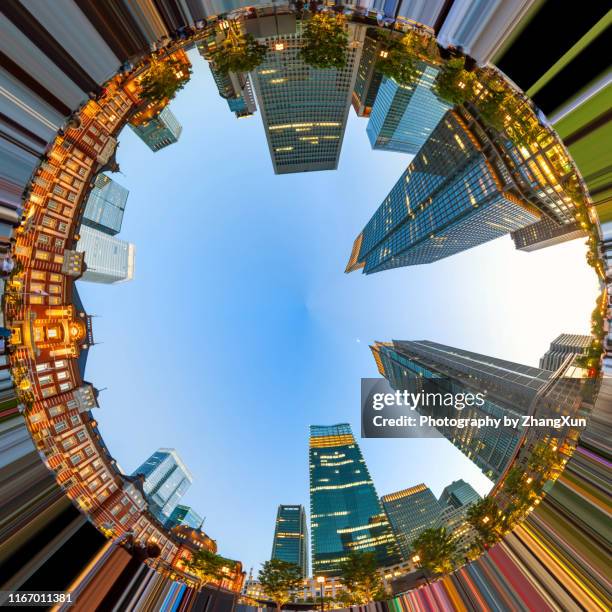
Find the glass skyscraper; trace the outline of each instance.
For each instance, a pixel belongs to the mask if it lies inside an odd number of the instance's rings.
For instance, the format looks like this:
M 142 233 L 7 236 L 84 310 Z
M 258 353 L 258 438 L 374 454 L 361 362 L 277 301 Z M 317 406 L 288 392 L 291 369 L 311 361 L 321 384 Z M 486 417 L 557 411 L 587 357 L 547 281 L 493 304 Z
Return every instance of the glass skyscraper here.
M 77 251 L 86 253 L 84 257 L 86 268 L 79 280 L 106 284 L 110 284 L 132 280 L 134 276 L 135 260 L 135 246 L 132 244 L 82 224 L 79 230 L 80 238 L 76 246 Z
M 182 132 L 182 127 L 167 105 L 156 117 L 141 125 L 135 126 L 130 124 L 131 129 L 143 140 L 151 150 L 155 152 L 169 145 L 177 142 Z
M 442 418 L 457 419 L 493 417 L 502 419 L 504 415 L 515 418 L 526 414 L 542 389 L 551 381 L 552 372 L 427 341 L 394 341 L 390 343 L 377 343 L 371 347 L 380 372 L 394 389 L 415 392 L 422 390 L 435 393 L 485 393 L 483 406 L 467 406 L 459 412 L 454 406 L 426 406 L 420 403 L 416 410 L 419 414 Z M 490 479 L 495 480 L 499 477 L 512 457 L 521 437 L 522 427 L 512 428 L 508 426 L 492 427 L 464 427 L 450 424 L 436 429 L 476 464 Z
M 413 542 L 421 532 L 435 525 L 440 515 L 441 507 L 431 490 L 424 483 L 386 495 L 381 498 L 384 509 L 394 532 L 404 560 L 409 560 Z
M 269 47 L 266 59 L 251 74 L 259 108 L 262 118 L 274 170 L 276 174 L 326 170 L 337 168 L 362 47 L 361 42 L 364 36 L 364 26 L 349 24 L 349 47 L 347 51 L 347 66 L 342 69 L 317 69 L 309 66 L 300 57 L 302 42 L 302 24 L 299 20 L 295 25 L 294 33 L 278 34 L 259 38 Z
M 203 518 L 189 506 L 177 505 L 166 522 L 166 527 L 170 529 L 173 527 L 180 525 L 184 525 L 195 529 L 199 529 L 203 522 Z
M 366 34 L 359 64 L 352 96 L 352 103 L 357 115 L 361 117 L 370 117 L 383 76 L 376 68 L 377 61 L 382 47 L 382 42 Z
M 367 127 L 367 132 L 372 148 L 413 154 L 417 153 L 444 115 L 453 106 L 436 96 L 432 90 L 439 68 L 417 60 L 416 65 L 419 75 L 416 81 L 410 86 L 398 84 L 395 80 L 385 77 L 380 85 Z
M 271 558 L 293 563 L 301 568 L 303 578 L 308 576 L 308 537 L 305 511 L 303 505 L 279 505 L 276 518 L 274 538 Z
M 349 423 L 328 426 L 314 425 L 310 427 L 310 447 L 309 452 L 312 554 L 312 570 L 314 576 L 322 575 L 327 577 L 339 575 L 340 564 L 351 551 L 374 552 L 380 568 L 400 562 L 400 555 L 395 538 L 382 507 L 361 452 L 354 438 Z
M 546 146 L 541 143 L 529 150 L 525 147 L 517 148 L 504 135 L 485 129 L 471 111 L 463 107 L 458 107 L 444 116 L 355 241 L 346 272 L 361 269 L 367 274 L 404 266 L 431 263 L 535 223 L 544 215 L 554 217 L 558 223 L 573 223 L 573 201 L 565 192 L 562 183 L 566 175 L 559 176 L 554 169 L 562 165 L 570 174 L 571 166 L 563 162 L 557 141 L 551 136 Z
M 170 516 L 193 481 L 192 475 L 182 461 L 175 449 L 161 448 L 154 453 L 140 466 L 132 473 L 133 477 L 142 474 L 145 478 L 143 488 L 148 501 L 150 511 L 160 520 L 165 523 Z
M 481 497 L 470 484 L 461 479 L 453 482 L 449 485 L 445 487 L 439 499 L 439 503 L 443 506 L 451 506 L 454 508 L 459 508 L 479 501 Z
M 115 235 L 120 232 L 129 191 L 104 174 L 98 174 L 95 178 L 93 187 L 87 200 L 82 220 L 83 224 L 108 234 Z

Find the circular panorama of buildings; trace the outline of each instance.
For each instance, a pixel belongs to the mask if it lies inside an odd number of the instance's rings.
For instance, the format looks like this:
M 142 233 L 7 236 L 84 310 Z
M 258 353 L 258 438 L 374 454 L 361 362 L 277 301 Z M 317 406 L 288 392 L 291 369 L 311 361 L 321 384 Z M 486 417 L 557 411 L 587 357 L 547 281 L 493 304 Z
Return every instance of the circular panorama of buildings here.
M 190 32 L 184 39 L 170 44 L 117 74 L 75 111 L 48 146 L 24 194 L 21 215 L 13 214 L 14 231 L 9 241 L 14 267 L 6 280 L 3 304 L 5 326 L 9 333 L 6 351 L 17 398 L 10 410 L 23 414 L 33 442 L 65 494 L 109 540 L 128 542 L 159 571 L 194 586 L 197 581 L 184 564 L 200 547 L 216 551 L 214 541 L 178 527 L 171 533 L 149 512 L 140 480 L 121 473 L 100 435 L 93 410 L 98 407 L 98 393 L 93 384 L 84 380 L 84 366 L 89 348 L 94 342 L 92 323 L 79 299 L 74 283 L 85 271 L 84 254 L 77 249 L 83 207 L 98 172 L 113 168 L 118 134 L 126 124 L 143 125 L 161 111 L 169 100 L 153 102 L 142 96 L 142 80 L 154 63 L 171 63 L 182 82 L 188 78 L 190 63 L 183 47 L 196 41 L 214 49 L 232 28 L 244 28 L 246 14 L 231 22 L 213 19 Z M 474 66 L 460 74 L 473 80 L 474 97 L 449 104 L 453 117 L 481 152 L 496 181 L 508 181 L 504 188 L 507 200 L 537 218 L 543 209 L 560 221 L 590 234 L 591 262 L 601 281 L 603 295 L 595 310 L 603 316 L 607 303 L 605 244 L 609 243 L 581 175 L 557 134 L 539 118 L 532 102 L 495 68 Z M 582 433 L 581 428 L 563 425 L 543 438 L 525 431 L 512 459 L 490 494 L 502 518 L 497 523 L 496 539 L 534 536 L 518 524 L 531 514 L 568 464 L 577 448 L 583 445 L 581 460 L 602 441 L 597 416 Z M 532 416 L 587 416 L 598 409 L 597 401 L 606 350 L 589 360 L 568 358 L 528 408 Z M 387 36 L 415 35 L 417 61 L 426 61 L 442 68 L 463 55 L 457 51 L 440 48 L 426 29 L 405 26 Z M 219 585 L 230 591 L 239 591 L 244 577 L 240 563 L 236 561 Z M 526 492 L 507 484 L 507 477 L 519 470 L 532 485 Z M 368 263 L 360 259 L 361 241 L 358 237 L 347 269 L 359 269 Z M 349 17 L 349 27 L 361 30 L 376 24 Z M 507 115 L 500 117 L 491 106 L 504 97 Z M 279 46 L 267 41 L 267 53 L 283 52 Z M 605 350 L 603 333 L 593 341 Z M 588 471 L 583 465 L 577 465 L 576 474 Z M 534 136 L 527 145 L 526 134 Z

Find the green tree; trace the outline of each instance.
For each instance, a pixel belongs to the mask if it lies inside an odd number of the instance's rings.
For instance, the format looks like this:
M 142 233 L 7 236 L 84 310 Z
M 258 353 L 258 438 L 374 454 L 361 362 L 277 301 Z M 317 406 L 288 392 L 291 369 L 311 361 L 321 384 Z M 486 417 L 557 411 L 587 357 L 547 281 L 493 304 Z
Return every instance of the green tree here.
M 276 559 L 264 562 L 258 574 L 258 579 L 264 592 L 276 603 L 277 609 L 280 612 L 282 605 L 291 601 L 291 593 L 300 587 L 303 581 L 301 568 L 295 564 Z
M 532 490 L 523 471 L 519 467 L 514 467 L 509 470 L 504 481 L 504 489 L 510 496 L 518 498 L 519 501 L 526 502 L 530 499 Z
M 385 594 L 383 583 L 379 573 L 375 553 L 371 552 L 352 552 L 345 561 L 341 563 L 340 570 L 341 579 L 353 599 L 353 603 L 363 604 L 384 598 Z
M 498 131 L 503 131 L 506 120 L 506 113 L 504 105 L 506 94 L 503 84 L 498 79 L 493 79 L 488 84 L 486 93 L 479 98 L 476 103 L 481 117 L 488 126 Z
M 399 39 L 391 34 L 385 32 L 383 45 L 378 57 L 377 68 L 383 75 L 394 80 L 401 85 L 410 85 L 414 83 L 420 75 L 416 65 L 418 39 L 415 34 L 409 33 Z
M 226 567 L 229 561 L 213 552 L 205 549 L 199 549 L 190 560 L 185 563 L 186 569 L 198 577 L 203 586 L 211 582 L 216 582 L 220 583 L 224 576 L 223 568 Z
M 456 552 L 456 545 L 453 539 L 452 534 L 448 533 L 444 527 L 438 528 L 429 528 L 424 531 L 412 542 L 412 546 L 415 553 L 419 558 L 419 564 L 425 569 L 434 574 L 445 574 L 453 571 L 453 563 Z
M 554 448 L 546 442 L 540 441 L 534 447 L 528 460 L 528 469 L 536 473 L 536 474 L 544 479 L 548 479 L 553 471 L 558 467 L 558 453 L 556 447 Z
M 500 511 L 495 500 L 491 497 L 487 497 L 471 505 L 467 513 L 467 520 L 478 533 L 483 544 L 489 546 L 500 540 L 503 524 Z
M 210 53 L 210 57 L 214 62 L 216 67 L 222 74 L 226 74 L 230 72 L 249 72 L 253 70 L 263 62 L 267 53 L 267 46 L 256 41 L 252 35 L 242 33 L 236 26 L 230 25 L 226 38 Z
M 141 80 L 140 83 L 142 90 L 139 96 L 153 103 L 157 103 L 174 98 L 176 92 L 183 88 L 185 84 L 190 78 L 191 72 L 190 68 L 174 60 L 162 60 L 154 59 Z
M 434 89 L 435 93 L 441 98 L 452 104 L 457 105 L 472 99 L 474 95 L 474 83 L 475 79 L 474 74 L 465 70 L 465 58 L 461 57 L 457 57 L 447 61 L 442 67 L 436 78 Z
M 331 68 L 345 68 L 347 61 L 348 37 L 345 16 L 328 13 L 317 13 L 310 18 L 305 26 L 302 38 L 303 43 L 300 54 L 305 63 L 313 67 L 322 69 Z

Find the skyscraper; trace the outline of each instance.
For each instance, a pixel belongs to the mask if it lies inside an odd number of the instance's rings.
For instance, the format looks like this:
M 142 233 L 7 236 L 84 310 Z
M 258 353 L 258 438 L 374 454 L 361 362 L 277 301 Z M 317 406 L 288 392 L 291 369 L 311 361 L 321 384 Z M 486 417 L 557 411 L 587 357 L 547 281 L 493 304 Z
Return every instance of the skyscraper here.
M 341 69 L 316 69 L 306 64 L 300 56 L 302 41 L 302 22 L 298 21 L 293 27 L 293 32 L 262 37 L 260 41 L 268 45 L 267 58 L 251 74 L 275 174 L 337 169 L 348 113 L 360 56 L 365 27 L 354 24 L 349 25 L 349 44 L 346 67 Z
M 441 506 L 452 506 L 453 508 L 457 508 L 474 503 L 480 500 L 480 496 L 473 487 L 462 479 L 459 479 L 444 488 L 441 495 L 440 494 L 439 502 Z
M 453 405 L 444 406 L 419 404 L 416 409 L 419 414 L 441 418 L 448 417 L 449 424 L 435 428 L 479 467 L 491 479 L 496 481 L 512 457 L 521 437 L 522 427 L 514 428 L 509 426 L 491 427 L 463 427 L 451 423 L 450 419 L 491 418 L 501 418 L 505 415 L 516 418 L 527 413 L 540 392 L 551 379 L 552 373 L 542 369 L 523 365 L 427 341 L 394 341 L 390 343 L 377 343 L 371 348 L 380 372 L 394 389 L 418 392 L 427 384 L 427 391 L 442 393 L 484 393 L 483 405 L 467 406 L 459 412 Z
M 137 126 L 129 124 L 131 128 L 152 151 L 156 152 L 169 145 L 178 142 L 180 136 L 182 132 L 182 127 L 176 118 L 167 106 L 159 114 L 147 122 Z
M 86 269 L 80 279 L 86 281 L 110 284 L 132 280 L 134 275 L 135 257 L 135 246 L 132 244 L 82 224 L 79 231 L 80 238 L 77 244 L 77 251 L 85 253 L 85 259 Z
M 560 224 L 573 223 L 573 201 L 564 191 L 558 161 L 564 153 L 552 133 L 530 149 L 515 146 L 504 136 L 483 126 L 475 113 L 462 107 L 458 107 L 445 115 L 355 241 L 346 272 L 361 269 L 367 274 L 393 268 L 434 262 L 535 223 L 544 215 L 552 217 Z M 571 174 L 571 165 L 567 164 L 562 171 Z
M 369 117 L 375 102 L 376 98 L 383 76 L 376 68 L 377 61 L 382 48 L 382 42 L 366 34 L 358 68 L 352 96 L 352 101 L 353 107 L 357 115 L 361 117 Z
M 95 177 L 94 184 L 86 203 L 82 220 L 83 224 L 110 235 L 115 235 L 120 232 L 129 191 L 101 172 Z
M 380 567 L 391 565 L 398 562 L 400 557 L 396 541 L 384 512 L 360 450 L 353 436 L 350 425 L 346 424 L 327 426 L 314 425 L 310 427 L 310 447 L 309 451 L 312 555 L 312 575 L 335 576 L 339 574 L 339 565 L 351 551 L 374 552 Z
M 429 488 L 424 483 L 386 495 L 381 498 L 382 504 L 398 543 L 404 560 L 409 560 L 412 549 L 412 543 L 422 531 L 434 526 L 438 520 L 442 508 Z
M 305 511 L 303 505 L 279 505 L 276 518 L 274 538 L 271 558 L 293 563 L 301 568 L 303 578 L 308 576 L 308 537 Z
M 416 61 L 415 66 L 419 73 L 418 77 L 414 83 L 408 86 L 399 84 L 393 79 L 384 76 L 378 92 L 367 127 L 367 132 L 372 148 L 415 154 L 425 142 L 444 115 L 452 106 L 435 95 L 432 89 L 439 69 L 422 61 Z
M 561 225 L 547 217 L 543 217 L 540 221 L 512 233 L 511 236 L 517 249 L 528 252 L 537 250 L 587 236 L 587 231 L 581 228 L 578 222 Z
M 181 505 L 177 505 L 166 522 L 166 527 L 170 529 L 179 525 L 184 525 L 195 529 L 199 529 L 203 522 L 203 518 L 189 506 Z
M 132 476 L 143 475 L 144 479 L 143 489 L 149 503 L 149 508 L 154 515 L 164 523 L 168 519 L 191 484 L 193 479 L 191 474 L 180 458 L 175 449 L 160 448 L 133 472 Z
M 556 339 L 551 342 L 549 350 L 544 354 L 540 360 L 539 367 L 545 370 L 554 371 L 560 367 L 568 355 L 579 355 L 584 353 L 590 346 L 592 339 L 591 335 L 569 334 L 560 334 Z
M 209 62 L 209 67 L 220 96 L 226 100 L 230 111 L 234 112 L 237 117 L 242 117 L 252 115 L 256 110 L 256 105 L 248 74 L 244 73 L 232 73 L 224 74 L 218 70 L 213 62 Z

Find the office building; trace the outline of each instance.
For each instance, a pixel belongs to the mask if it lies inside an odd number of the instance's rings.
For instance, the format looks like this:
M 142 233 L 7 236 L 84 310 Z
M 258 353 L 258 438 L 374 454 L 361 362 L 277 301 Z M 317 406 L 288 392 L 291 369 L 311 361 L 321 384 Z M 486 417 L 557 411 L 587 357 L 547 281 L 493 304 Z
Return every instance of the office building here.
M 367 127 L 367 134 L 373 149 L 384 150 L 415 154 L 430 136 L 433 130 L 452 105 L 438 98 L 432 90 L 439 69 L 423 61 L 416 61 L 415 65 L 419 74 L 412 85 L 400 85 L 393 79 L 386 77 L 382 79 Z
M 202 517 L 189 506 L 181 505 L 177 505 L 164 525 L 169 529 L 181 525 L 195 529 L 200 529 L 204 521 Z
M 302 44 L 302 21 L 296 22 L 292 14 L 293 20 L 288 23 L 282 33 L 265 36 L 259 24 L 260 42 L 267 44 L 268 52 L 264 61 L 251 74 L 259 108 L 265 131 L 274 170 L 276 174 L 337 169 L 360 57 L 365 27 L 354 24 L 348 24 L 349 42 L 346 67 L 342 69 L 315 69 L 306 64 L 300 56 Z
M 133 476 L 144 476 L 143 489 L 149 503 L 149 510 L 160 520 L 165 523 L 172 513 L 191 484 L 193 479 L 191 473 L 184 464 L 175 449 L 161 448 L 154 453 L 140 466 L 133 472 Z
M 586 238 L 588 234 L 577 222 L 560 225 L 553 220 L 547 217 L 543 217 L 540 221 L 511 233 L 511 237 L 514 242 L 516 249 L 529 252 L 552 246 L 580 238 Z
M 429 488 L 424 483 L 409 488 L 385 495 L 381 499 L 383 507 L 397 540 L 403 559 L 409 561 L 412 550 L 412 542 L 425 530 L 434 526 L 438 520 L 442 508 Z
M 256 110 L 256 105 L 254 96 L 248 74 L 244 73 L 231 73 L 224 74 L 217 69 L 213 61 L 208 64 L 220 96 L 226 100 L 229 108 L 238 118 L 252 115 Z
M 439 502 L 442 507 L 450 506 L 454 508 L 458 508 L 470 505 L 480 500 L 480 496 L 473 487 L 462 479 L 459 479 L 444 488 L 440 497 Z
M 135 246 L 132 244 L 82 224 L 79 232 L 80 238 L 77 244 L 77 250 L 84 253 L 86 269 L 79 280 L 108 284 L 112 284 L 132 280 L 134 276 L 135 258 Z
M 352 552 L 374 552 L 380 567 L 391 565 L 398 562 L 400 557 L 396 541 L 377 494 L 359 447 L 348 423 L 328 426 L 314 425 L 310 427 L 310 443 L 309 456 L 310 480 L 312 572 L 314 576 L 322 575 L 326 577 L 339 575 L 340 563 Z
M 483 393 L 482 405 L 465 406 L 460 412 L 453 405 L 421 404 L 415 409 L 419 414 L 449 420 L 435 428 L 473 462 L 492 480 L 497 480 L 512 457 L 521 437 L 522 427 L 514 428 L 509 426 L 487 427 L 460 426 L 458 419 L 497 418 L 509 417 L 517 418 L 528 413 L 539 392 L 551 381 L 552 373 L 542 369 L 523 365 L 427 341 L 394 341 L 390 343 L 377 343 L 371 348 L 381 375 L 386 377 L 393 389 L 442 394 Z
M 382 73 L 375 68 L 382 48 L 382 42 L 371 36 L 366 34 L 359 64 L 352 96 L 352 101 L 353 107 L 357 115 L 361 117 L 369 117 L 375 102 L 378 91 L 383 78 Z
M 271 559 L 276 559 L 292 563 L 300 567 L 303 577 L 308 577 L 308 537 L 305 511 L 303 505 L 279 505 L 276 518 L 274 538 Z
M 178 141 L 182 132 L 182 127 L 176 118 L 167 106 L 159 113 L 159 114 L 141 125 L 135 125 L 129 124 L 131 128 L 154 153 Z
M 82 222 L 85 225 L 113 236 L 120 232 L 129 191 L 102 172 L 95 177 L 94 186 L 91 190 L 85 206 Z
M 556 339 L 551 342 L 549 350 L 544 354 L 540 360 L 539 367 L 545 370 L 554 371 L 558 369 L 569 355 L 579 355 L 584 353 L 589 347 L 592 341 L 592 336 L 588 335 L 572 334 L 560 334 Z
M 560 224 L 573 223 L 573 201 L 561 186 L 571 172 L 571 166 L 558 163 L 563 155 L 561 147 L 552 134 L 531 150 L 524 147 L 517 148 L 503 134 L 484 128 L 475 112 L 458 107 L 445 115 L 355 241 L 346 272 L 361 269 L 367 274 L 399 267 L 430 263 L 460 252 L 535 223 L 545 214 Z

